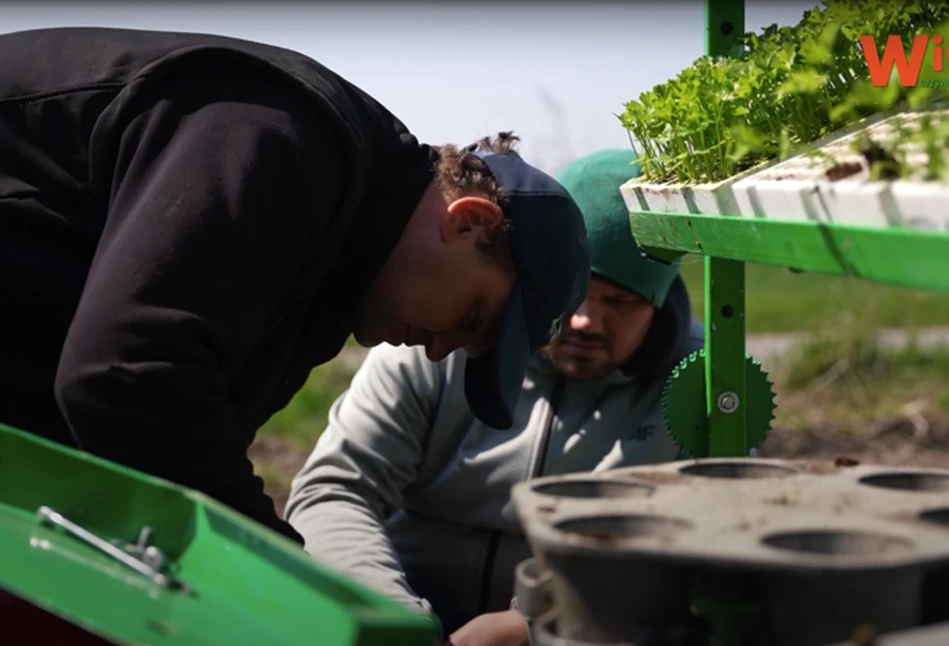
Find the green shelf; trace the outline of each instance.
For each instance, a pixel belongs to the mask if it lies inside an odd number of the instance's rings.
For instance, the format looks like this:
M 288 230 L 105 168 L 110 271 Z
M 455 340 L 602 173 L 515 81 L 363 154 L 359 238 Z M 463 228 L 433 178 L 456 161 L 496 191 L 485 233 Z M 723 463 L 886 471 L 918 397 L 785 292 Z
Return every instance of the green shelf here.
M 743 262 L 786 267 L 799 271 L 854 277 L 863 280 L 933 291 L 949 292 L 949 235 L 896 227 L 884 229 L 846 225 L 707 215 L 630 212 L 633 232 L 642 246 L 709 256 Z

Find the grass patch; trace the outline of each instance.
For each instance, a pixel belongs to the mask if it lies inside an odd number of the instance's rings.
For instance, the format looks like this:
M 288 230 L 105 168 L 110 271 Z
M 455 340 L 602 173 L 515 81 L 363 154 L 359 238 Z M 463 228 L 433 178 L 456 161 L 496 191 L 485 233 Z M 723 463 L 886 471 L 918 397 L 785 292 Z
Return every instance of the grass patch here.
M 873 421 L 902 418 L 949 421 L 949 347 L 921 347 L 911 340 L 908 344 L 897 346 L 883 344 L 863 328 L 850 327 L 819 331 L 784 358 L 774 372 L 778 402 L 778 425 L 793 429 L 835 428 L 839 431 L 859 434 Z
M 746 268 L 746 329 L 749 334 L 801 331 L 818 331 L 830 326 L 851 326 L 855 323 L 860 329 L 871 329 L 882 327 L 905 328 L 949 325 L 949 295 L 867 282 L 848 277 L 793 272 L 785 268 L 747 263 Z M 700 256 L 689 255 L 684 258 L 681 273 L 688 287 L 694 312 L 701 318 L 704 314 L 704 262 Z
M 306 383 L 285 408 L 273 415 L 259 431 L 249 453 L 257 475 L 263 479 L 266 491 L 274 500 L 278 513 L 282 513 L 292 480 L 300 469 L 326 427 L 329 410 L 336 399 L 348 388 L 355 371 L 352 362 L 341 357 L 312 370 Z
M 264 481 L 265 489 L 269 493 L 278 492 L 282 493 L 289 488 L 292 478 L 291 474 L 282 472 L 278 465 L 263 459 L 255 468 L 255 472 Z
M 260 431 L 260 435 L 279 439 L 289 444 L 309 450 L 326 427 L 328 413 L 334 401 L 348 388 L 355 371 L 351 363 L 340 359 L 336 359 L 313 369 L 307 382 L 286 407 L 270 418 Z

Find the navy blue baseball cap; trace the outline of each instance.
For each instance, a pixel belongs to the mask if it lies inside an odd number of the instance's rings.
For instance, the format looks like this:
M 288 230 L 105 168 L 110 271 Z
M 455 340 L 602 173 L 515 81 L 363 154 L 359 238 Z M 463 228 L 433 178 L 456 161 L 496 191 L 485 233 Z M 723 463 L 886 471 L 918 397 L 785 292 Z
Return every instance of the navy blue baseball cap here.
M 465 393 L 470 409 L 480 421 L 498 430 L 510 430 L 529 361 L 537 351 L 553 342 L 560 334 L 564 321 L 573 314 L 585 298 L 590 274 L 590 249 L 581 212 L 568 192 L 553 178 L 524 161 L 516 152 L 494 153 L 475 151 L 470 146 L 468 151 L 482 158 L 503 192 L 502 210 L 512 224 L 514 262 L 517 275 L 515 284 L 503 315 L 497 344 L 492 351 L 467 360 L 465 371 Z

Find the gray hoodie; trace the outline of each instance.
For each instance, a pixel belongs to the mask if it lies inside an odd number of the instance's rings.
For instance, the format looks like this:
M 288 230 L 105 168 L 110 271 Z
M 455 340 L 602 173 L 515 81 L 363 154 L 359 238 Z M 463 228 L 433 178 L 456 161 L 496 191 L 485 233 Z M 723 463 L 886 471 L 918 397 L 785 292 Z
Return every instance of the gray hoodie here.
M 288 521 L 305 538 L 305 548 L 315 559 L 408 606 L 436 614 L 447 634 L 478 614 L 510 608 L 515 565 L 530 555 L 509 496 L 513 484 L 542 475 L 599 470 L 678 459 L 679 451 L 666 432 L 660 409 L 663 380 L 677 361 L 703 346 L 703 328 L 691 315 L 685 285 L 677 278 L 641 349 L 625 368 L 596 381 L 568 382 L 538 356 L 531 363 L 510 431 L 496 431 L 478 422 L 467 407 L 464 392 L 464 355 L 459 351 L 434 364 L 427 359 L 422 348 L 380 346 L 371 350 L 348 390 L 331 407 L 328 426 L 293 484 L 286 511 Z

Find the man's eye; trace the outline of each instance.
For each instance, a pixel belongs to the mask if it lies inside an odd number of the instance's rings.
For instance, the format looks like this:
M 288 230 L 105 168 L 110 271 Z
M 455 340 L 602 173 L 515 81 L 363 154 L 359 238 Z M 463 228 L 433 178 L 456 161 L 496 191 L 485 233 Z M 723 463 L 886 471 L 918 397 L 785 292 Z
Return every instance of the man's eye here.
M 632 307 L 636 305 L 638 301 L 627 298 L 615 297 L 608 297 L 606 300 L 608 304 L 614 307 L 621 308 L 627 308 Z

